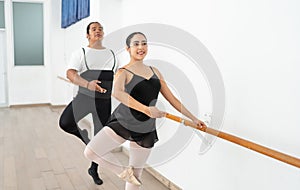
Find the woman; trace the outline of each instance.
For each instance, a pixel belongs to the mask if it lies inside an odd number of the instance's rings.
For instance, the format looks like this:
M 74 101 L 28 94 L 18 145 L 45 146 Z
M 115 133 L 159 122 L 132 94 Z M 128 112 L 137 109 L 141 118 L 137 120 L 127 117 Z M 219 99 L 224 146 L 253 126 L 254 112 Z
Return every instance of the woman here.
M 109 49 L 105 48 L 102 44 L 104 34 L 102 25 L 98 22 L 92 22 L 87 25 L 86 35 L 89 43 L 87 47 L 79 49 L 72 54 L 67 71 L 67 78 L 74 84 L 79 86 L 79 91 L 71 103 L 66 107 L 61 116 L 59 122 L 60 127 L 66 132 L 76 136 L 86 144 L 89 142 L 88 136 L 86 130 L 83 131 L 78 128 L 77 123 L 88 114 L 92 114 L 94 126 L 94 134 L 96 134 L 103 126 L 107 121 L 111 113 L 111 94 L 110 92 L 111 88 L 108 84 L 108 89 L 103 86 L 104 82 L 101 83 L 101 76 L 106 75 L 110 80 L 108 81 L 112 84 L 114 70 L 116 67 L 116 61 L 113 52 Z M 98 165 L 92 161 L 91 167 L 88 170 L 89 175 L 93 178 L 94 182 L 99 185 L 103 183 L 98 174 Z
M 140 180 L 143 168 L 154 145 L 158 140 L 155 124 L 155 118 L 165 117 L 165 113 L 155 107 L 156 102 L 159 92 L 163 95 L 166 99 L 174 108 L 182 113 L 199 126 L 206 126 L 203 122 L 199 120 L 187 110 L 177 98 L 171 92 L 158 69 L 144 64 L 143 61 L 148 51 L 147 40 L 144 33 L 136 32 L 129 35 L 126 41 L 126 48 L 130 55 L 130 62 L 118 71 L 114 83 L 114 91 L 113 96 L 121 102 L 121 103 L 114 111 L 106 126 L 96 135 L 86 147 L 84 153 L 87 158 L 101 164 L 101 165 L 109 168 L 121 178 L 126 181 L 126 190 L 131 190 L 138 189 L 141 184 Z M 129 167 L 124 170 L 117 160 L 109 151 L 117 147 L 127 140 L 130 140 L 129 161 Z

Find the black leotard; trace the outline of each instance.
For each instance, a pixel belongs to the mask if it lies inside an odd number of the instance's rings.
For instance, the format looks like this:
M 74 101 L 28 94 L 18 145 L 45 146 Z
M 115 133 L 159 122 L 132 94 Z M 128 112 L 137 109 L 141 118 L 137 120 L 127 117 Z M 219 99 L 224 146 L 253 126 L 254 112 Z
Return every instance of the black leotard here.
M 154 143 L 158 141 L 155 123 L 155 118 L 151 118 L 145 114 L 141 112 L 131 108 L 121 103 L 120 103 L 111 116 L 106 125 L 113 129 L 117 134 L 130 141 L 134 141 L 141 146 L 146 148 L 150 148 L 154 146 Z M 161 86 L 159 79 L 151 67 L 153 74 L 149 80 L 141 76 L 137 75 L 128 69 L 122 68 L 133 74 L 133 76 L 129 83 L 125 85 L 125 90 L 128 94 L 141 103 L 148 106 L 155 106 L 157 99 Z

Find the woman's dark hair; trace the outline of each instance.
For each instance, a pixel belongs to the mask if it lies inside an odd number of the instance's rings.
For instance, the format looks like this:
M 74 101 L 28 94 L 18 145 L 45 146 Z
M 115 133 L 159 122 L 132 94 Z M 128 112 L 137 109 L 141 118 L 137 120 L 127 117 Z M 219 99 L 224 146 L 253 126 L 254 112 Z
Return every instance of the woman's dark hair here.
M 138 34 L 143 35 L 146 39 L 147 40 L 146 36 L 144 36 L 146 35 L 141 32 L 134 32 L 132 33 L 127 37 L 126 42 L 126 46 L 129 47 L 130 47 L 131 40 L 134 36 Z
M 98 22 L 90 22 L 87 27 L 86 29 L 86 33 L 89 34 L 89 30 L 91 25 L 94 24 L 99 24 L 100 26 L 100 23 Z

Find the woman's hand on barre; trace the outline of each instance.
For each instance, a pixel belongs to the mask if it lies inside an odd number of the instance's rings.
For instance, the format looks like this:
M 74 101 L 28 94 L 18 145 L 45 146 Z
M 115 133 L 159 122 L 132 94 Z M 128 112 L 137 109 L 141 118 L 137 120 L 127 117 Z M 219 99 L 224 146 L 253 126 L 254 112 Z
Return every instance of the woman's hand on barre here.
M 207 128 L 206 124 L 202 121 L 196 118 L 197 119 L 193 119 L 193 123 L 199 127 L 200 129 L 204 129 Z

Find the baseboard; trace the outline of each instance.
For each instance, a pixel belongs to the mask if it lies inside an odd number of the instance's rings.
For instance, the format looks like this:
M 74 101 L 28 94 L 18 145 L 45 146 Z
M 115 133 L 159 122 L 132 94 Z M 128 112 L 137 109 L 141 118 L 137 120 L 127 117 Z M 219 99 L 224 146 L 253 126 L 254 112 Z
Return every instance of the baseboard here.
M 154 177 L 164 185 L 171 190 L 181 190 L 183 189 L 179 187 L 164 176 L 162 175 L 157 171 L 151 167 L 150 166 L 146 166 L 144 170 L 151 174 Z M 122 147 L 118 148 L 113 151 L 119 152 L 121 151 L 127 156 L 129 156 L 129 153 L 127 149 Z
M 51 108 L 64 108 L 68 105 L 66 104 L 60 104 L 62 105 L 58 104 L 60 105 L 55 105 L 51 104 Z
M 11 107 L 37 107 L 46 106 L 55 108 L 58 107 L 58 108 L 61 107 L 65 107 L 68 105 L 66 104 L 59 104 L 43 103 L 32 103 L 30 104 L 13 104 L 8 106 Z
M 66 104 L 52 105 L 54 104 L 46 103 L 39 103 L 35 104 L 16 104 L 10 105 L 7 107 L 12 108 L 19 108 L 34 107 L 48 107 L 56 109 L 57 108 L 63 108 L 67 106 Z
M 49 103 L 38 103 L 36 104 L 18 104 L 10 105 L 9 108 L 20 108 L 35 107 L 43 107 L 48 106 L 48 107 L 52 105 Z

